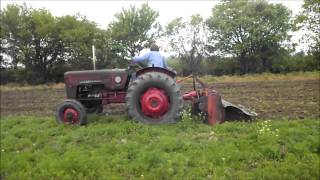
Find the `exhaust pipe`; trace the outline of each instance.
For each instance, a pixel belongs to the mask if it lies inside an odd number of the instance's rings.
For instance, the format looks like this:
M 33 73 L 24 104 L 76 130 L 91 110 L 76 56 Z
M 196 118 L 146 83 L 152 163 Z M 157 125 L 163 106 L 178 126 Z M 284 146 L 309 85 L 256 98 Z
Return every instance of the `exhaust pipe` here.
M 96 46 L 92 45 L 92 56 L 93 66 L 93 70 L 96 70 L 96 66 L 95 63 L 96 59 L 95 52 L 95 47 Z

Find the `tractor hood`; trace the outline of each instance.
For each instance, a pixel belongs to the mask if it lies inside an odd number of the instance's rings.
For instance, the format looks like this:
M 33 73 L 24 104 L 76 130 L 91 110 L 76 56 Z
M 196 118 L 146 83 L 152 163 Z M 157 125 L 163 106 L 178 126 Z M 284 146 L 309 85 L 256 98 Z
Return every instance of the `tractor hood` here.
M 111 90 L 122 89 L 125 87 L 127 81 L 128 75 L 128 73 L 126 69 L 106 69 L 104 70 L 95 70 L 75 71 L 70 71 L 65 73 L 64 76 L 65 82 L 67 86 L 72 87 L 80 85 L 92 84 L 100 84 L 106 86 L 104 87 Z

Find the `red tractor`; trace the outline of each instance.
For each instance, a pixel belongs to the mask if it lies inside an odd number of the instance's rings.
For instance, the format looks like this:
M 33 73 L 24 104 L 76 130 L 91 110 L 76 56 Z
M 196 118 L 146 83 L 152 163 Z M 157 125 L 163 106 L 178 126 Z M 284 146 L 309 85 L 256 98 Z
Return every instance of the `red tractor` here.
M 132 119 L 149 124 L 176 123 L 180 117 L 184 102 L 188 100 L 192 102 L 192 112 L 197 113 L 201 112 L 205 115 L 207 123 L 212 124 L 222 123 L 225 119 L 248 119 L 255 114 L 243 108 L 234 105 L 221 99 L 219 95 L 214 91 L 209 90 L 198 78 L 194 77 L 194 85 L 197 81 L 203 88 L 200 90 L 196 90 L 195 85 L 193 91 L 181 95 L 180 86 L 175 79 L 176 73 L 166 69 L 154 67 L 142 68 L 136 72 L 132 72 L 132 68 L 124 69 L 91 70 L 85 71 L 71 71 L 64 74 L 67 99 L 62 102 L 57 108 L 56 117 L 57 121 L 69 124 L 74 124 L 83 125 L 87 123 L 87 113 L 101 113 L 104 105 L 112 103 L 125 103 L 128 114 Z M 186 77 L 191 78 L 192 76 Z

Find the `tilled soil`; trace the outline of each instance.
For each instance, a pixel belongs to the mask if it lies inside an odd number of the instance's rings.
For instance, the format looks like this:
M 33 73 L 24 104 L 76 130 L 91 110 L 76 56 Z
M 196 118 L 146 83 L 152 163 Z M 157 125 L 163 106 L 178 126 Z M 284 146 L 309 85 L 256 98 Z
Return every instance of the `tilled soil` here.
M 241 104 L 253 110 L 259 114 L 258 119 L 273 119 L 286 118 L 293 119 L 316 118 L 320 118 L 320 109 L 319 105 L 320 97 L 320 82 L 317 80 L 306 80 L 304 81 L 275 81 L 253 82 L 216 83 L 209 85 L 214 89 L 219 92 L 222 98 L 235 104 Z M 1 116 L 18 115 L 51 116 L 54 116 L 56 106 L 65 98 L 65 94 L 64 89 L 47 89 L 45 90 L 27 90 L 23 91 L 19 90 L 1 92 Z M 104 113 L 109 114 L 125 114 L 124 104 L 112 104 L 104 107 Z M 182 84 L 182 93 L 192 89 L 192 84 Z

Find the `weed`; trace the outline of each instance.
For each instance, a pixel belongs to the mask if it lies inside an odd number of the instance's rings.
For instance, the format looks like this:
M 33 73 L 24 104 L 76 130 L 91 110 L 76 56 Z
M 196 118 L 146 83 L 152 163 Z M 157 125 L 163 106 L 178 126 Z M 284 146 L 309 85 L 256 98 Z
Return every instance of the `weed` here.
M 181 121 L 184 122 L 191 122 L 193 119 L 191 111 L 191 107 L 189 106 L 185 106 L 184 108 L 180 113 L 181 117 Z
M 279 129 L 273 129 L 271 125 L 271 120 L 265 120 L 257 123 L 258 129 L 258 135 L 266 135 L 279 136 Z

